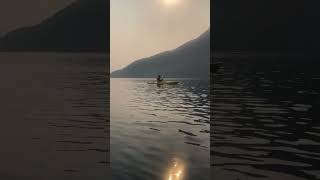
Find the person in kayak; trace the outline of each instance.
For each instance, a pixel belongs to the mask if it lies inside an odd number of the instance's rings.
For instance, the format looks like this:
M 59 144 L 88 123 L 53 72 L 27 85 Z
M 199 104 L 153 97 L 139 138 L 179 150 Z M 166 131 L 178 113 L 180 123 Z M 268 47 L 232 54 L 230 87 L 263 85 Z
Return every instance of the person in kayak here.
M 157 82 L 159 82 L 163 81 L 163 79 L 161 75 L 158 75 L 157 80 Z

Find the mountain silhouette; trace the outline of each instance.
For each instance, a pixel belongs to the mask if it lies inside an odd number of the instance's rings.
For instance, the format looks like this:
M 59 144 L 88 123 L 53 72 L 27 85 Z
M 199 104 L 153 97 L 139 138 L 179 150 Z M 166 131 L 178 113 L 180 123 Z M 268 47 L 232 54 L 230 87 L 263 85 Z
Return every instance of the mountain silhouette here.
M 318 1 L 307 1 L 295 0 L 289 1 L 267 0 L 254 1 L 250 0 L 225 0 L 221 1 L 215 1 L 212 8 L 213 17 L 211 23 L 215 25 L 212 30 L 213 37 L 211 46 L 216 51 L 231 51 L 235 50 L 252 51 L 294 52 L 304 52 L 317 53 L 320 48 L 320 24 L 318 23 L 320 18 L 320 12 L 318 9 L 320 2 Z
M 159 74 L 161 74 L 165 77 L 192 77 L 205 78 L 209 76 L 210 66 L 210 29 L 209 29 L 197 38 L 188 42 L 173 50 L 160 53 L 153 56 L 136 61 L 129 65 L 123 69 L 111 73 L 111 77 L 122 78 L 132 78 L 155 77 Z
M 92 52 L 104 52 L 109 51 L 109 28 L 109 16 L 110 8 L 109 1 L 105 0 L 78 0 L 40 23 L 31 27 L 24 27 L 8 33 L 3 37 L 0 38 L 0 51 L 59 51 Z

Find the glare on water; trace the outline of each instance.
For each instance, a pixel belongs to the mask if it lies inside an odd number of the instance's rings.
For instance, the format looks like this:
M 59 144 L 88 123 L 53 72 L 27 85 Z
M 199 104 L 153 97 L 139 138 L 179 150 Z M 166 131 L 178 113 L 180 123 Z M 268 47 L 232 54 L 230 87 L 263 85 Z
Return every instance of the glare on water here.
M 170 165 L 167 173 L 164 180 L 182 180 L 184 179 L 185 169 L 185 163 L 181 160 L 177 158 L 176 159 L 175 157 Z
M 111 136 L 110 140 L 111 148 L 111 166 L 113 179 L 120 180 L 124 179 L 141 180 L 185 180 L 190 179 L 207 180 L 209 171 L 209 143 L 209 111 L 208 90 L 208 82 L 204 80 L 179 79 L 179 84 L 171 86 L 158 86 L 154 84 L 147 84 L 151 79 L 111 79 L 111 115 Z

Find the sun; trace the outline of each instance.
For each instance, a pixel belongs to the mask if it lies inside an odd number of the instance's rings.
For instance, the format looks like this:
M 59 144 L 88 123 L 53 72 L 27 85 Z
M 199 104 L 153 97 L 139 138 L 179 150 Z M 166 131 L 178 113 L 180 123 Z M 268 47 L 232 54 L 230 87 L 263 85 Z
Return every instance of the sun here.
M 181 0 L 163 0 L 164 4 L 168 6 L 174 6 L 180 3 Z

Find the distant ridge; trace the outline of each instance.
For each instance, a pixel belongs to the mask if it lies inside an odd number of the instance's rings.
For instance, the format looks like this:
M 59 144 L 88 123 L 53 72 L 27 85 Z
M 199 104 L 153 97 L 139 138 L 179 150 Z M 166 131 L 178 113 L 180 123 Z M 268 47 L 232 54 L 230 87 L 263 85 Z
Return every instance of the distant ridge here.
M 109 1 L 105 0 L 77 0 L 69 6 L 53 15 L 53 16 L 46 19 L 39 24 L 34 26 L 21 28 L 8 33 L 4 37 L 0 37 L 0 51 L 63 51 L 86 52 L 104 52 L 109 51 L 109 16 L 110 8 Z
M 190 41 L 184 44 L 173 50 L 160 53 L 150 57 L 138 60 L 129 65 L 123 69 L 111 73 L 111 77 L 118 78 L 139 78 L 156 77 L 159 73 L 166 77 L 185 78 L 205 78 L 209 77 L 210 65 L 210 28 L 206 31 L 197 38 Z

